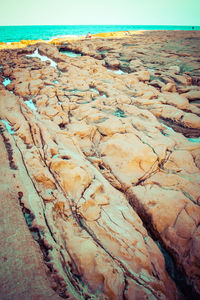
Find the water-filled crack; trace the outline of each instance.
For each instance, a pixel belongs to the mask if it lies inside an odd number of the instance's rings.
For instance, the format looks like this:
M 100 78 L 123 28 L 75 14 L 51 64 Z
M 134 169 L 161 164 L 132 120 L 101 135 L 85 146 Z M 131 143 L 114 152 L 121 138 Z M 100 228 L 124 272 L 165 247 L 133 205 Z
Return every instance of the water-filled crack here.
M 160 235 L 153 226 L 151 216 L 146 213 L 144 209 L 139 203 L 135 195 L 134 195 L 130 192 L 129 194 L 129 191 L 126 195 L 129 202 L 129 203 L 132 207 L 137 213 L 140 217 L 143 222 L 143 224 L 147 231 L 149 236 L 151 237 L 158 246 L 163 254 L 165 261 L 165 263 L 166 269 L 169 275 L 176 284 L 177 287 L 179 291 L 180 297 L 181 299 L 186 300 L 194 299 L 197 300 L 198 296 L 194 289 L 188 282 L 185 273 L 177 267 L 175 262 L 171 253 L 172 251 L 165 246 L 160 237 Z M 177 217 L 174 223 L 175 224 L 178 217 Z M 181 210 L 178 215 L 183 211 Z

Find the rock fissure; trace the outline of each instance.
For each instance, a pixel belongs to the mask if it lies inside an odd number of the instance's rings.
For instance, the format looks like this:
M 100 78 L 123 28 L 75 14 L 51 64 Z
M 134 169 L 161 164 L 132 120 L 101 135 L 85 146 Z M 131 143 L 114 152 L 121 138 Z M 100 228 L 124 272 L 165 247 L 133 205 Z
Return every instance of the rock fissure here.
M 52 286 L 60 297 L 74 299 L 170 299 L 180 299 L 199 294 L 199 226 L 200 222 L 199 201 L 199 163 L 200 147 L 197 139 L 191 140 L 184 137 L 198 136 L 199 122 L 199 99 L 198 75 L 199 63 L 193 50 L 198 48 L 198 33 L 192 32 L 192 43 L 194 48 L 190 49 L 185 38 L 190 36 L 188 32 L 166 32 L 165 36 L 157 32 L 145 32 L 138 35 L 130 33 L 123 37 L 106 39 L 100 36 L 92 39 L 71 40 L 66 43 L 70 51 L 85 54 L 76 58 L 64 56 L 56 47 L 48 43 L 41 43 L 19 50 L 0 50 L 0 63 L 3 67 L 0 77 L 0 120 L 7 120 L 12 130 L 12 134 L 3 133 L 11 146 L 7 145 L 9 160 L 14 162 L 18 169 L 10 170 L 18 181 L 23 181 L 17 193 L 27 224 L 35 238 L 39 243 L 48 267 Z M 25 102 L 33 99 L 38 111 L 30 110 Z M 183 56 L 180 63 L 174 55 L 176 47 Z M 55 70 L 50 63 L 42 62 L 41 59 L 50 60 L 57 63 Z M 25 55 L 35 56 L 38 48 L 39 58 L 29 58 Z M 3 83 L 5 78 L 10 78 L 11 82 L 5 86 Z M 62 48 L 62 41 L 56 41 L 57 48 Z M 118 72 L 108 71 L 106 67 L 117 70 Z M 168 55 L 159 49 L 168 50 Z M 178 274 L 177 267 L 183 272 Z M 176 132 L 179 126 L 181 133 Z
M 149 286 L 148 285 L 147 281 L 146 281 L 139 276 L 137 276 L 134 272 L 129 270 L 122 262 L 115 257 L 103 246 L 95 235 L 90 230 L 86 228 L 83 222 L 82 222 L 83 227 L 89 234 L 100 247 L 115 261 L 117 262 L 117 263 L 123 271 L 123 273 L 127 275 L 140 285 L 143 286 L 153 294 L 156 298 L 156 299 L 160 299 L 159 298 L 152 288 Z M 97 220 L 98 226 L 102 227 Z M 83 219 L 81 220 L 83 221 Z
M 160 237 L 159 233 L 156 228 L 152 225 L 152 218 L 147 214 L 149 213 L 144 211 L 142 206 L 138 205 L 139 204 L 134 205 L 136 198 L 133 202 L 130 198 L 130 195 L 127 195 L 130 204 L 133 208 L 138 214 L 141 218 L 145 227 L 146 228 L 149 235 L 159 247 L 165 259 L 165 263 L 167 272 L 177 285 L 177 286 L 179 290 L 179 297 L 184 299 L 189 300 L 191 296 L 192 295 L 194 299 L 198 299 L 198 295 L 194 289 L 188 281 L 186 275 L 184 271 L 180 266 L 179 264 L 177 265 L 175 261 L 177 254 L 173 252 L 173 248 L 166 246 L 164 242 Z M 174 222 L 174 225 L 171 225 L 174 227 L 178 219 L 178 216 L 180 216 L 182 211 L 186 209 L 187 203 L 181 210 L 178 214 Z
M 5 137 L 4 132 L 5 129 L 1 126 L 3 125 L 0 125 L 0 133 L 2 137 L 7 151 L 9 163 L 11 169 L 15 170 L 19 169 L 18 168 L 14 160 L 13 159 L 13 152 L 11 144 L 9 143 L 9 139 Z

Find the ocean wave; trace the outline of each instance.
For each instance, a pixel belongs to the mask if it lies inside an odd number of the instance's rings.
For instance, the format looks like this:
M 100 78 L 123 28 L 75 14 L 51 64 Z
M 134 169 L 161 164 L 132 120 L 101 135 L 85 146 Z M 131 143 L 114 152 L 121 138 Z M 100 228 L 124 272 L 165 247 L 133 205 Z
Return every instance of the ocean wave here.
M 92 34 L 107 32 L 125 31 L 136 30 L 200 30 L 200 26 L 176 26 L 158 25 L 152 26 L 154 25 L 35 25 L 33 26 L 0 26 L 0 42 L 18 42 L 22 40 L 35 40 L 42 39 L 40 40 L 50 41 L 57 38 L 71 38 L 84 37 L 89 32 Z
M 58 35 L 51 37 L 48 41 L 50 42 L 55 39 L 66 38 L 76 38 L 85 37 L 85 35 L 74 35 L 70 34 L 72 35 Z

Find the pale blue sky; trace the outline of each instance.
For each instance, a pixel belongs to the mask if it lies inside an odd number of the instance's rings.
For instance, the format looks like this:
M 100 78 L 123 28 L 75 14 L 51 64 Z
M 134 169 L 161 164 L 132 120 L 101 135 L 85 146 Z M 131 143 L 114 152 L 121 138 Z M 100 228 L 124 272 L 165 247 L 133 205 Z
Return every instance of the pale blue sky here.
M 0 25 L 63 25 L 98 24 L 106 25 L 115 24 L 146 25 L 183 25 L 200 26 L 200 0 L 115 0 L 33 0 L 0 0 Z

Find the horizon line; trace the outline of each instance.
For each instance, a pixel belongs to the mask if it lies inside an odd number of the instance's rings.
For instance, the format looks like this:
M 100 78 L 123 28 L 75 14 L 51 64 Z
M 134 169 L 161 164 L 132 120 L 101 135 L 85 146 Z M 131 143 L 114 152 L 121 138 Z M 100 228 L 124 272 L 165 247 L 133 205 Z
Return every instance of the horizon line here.
M 0 25 L 1 27 L 18 26 L 177 26 L 181 27 L 185 26 L 192 27 L 200 27 L 200 25 L 196 25 L 180 24 L 146 24 L 19 24 L 14 24 L 10 25 Z

